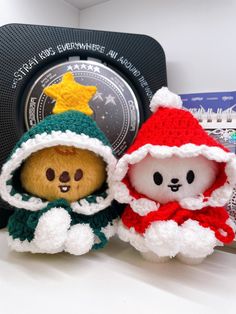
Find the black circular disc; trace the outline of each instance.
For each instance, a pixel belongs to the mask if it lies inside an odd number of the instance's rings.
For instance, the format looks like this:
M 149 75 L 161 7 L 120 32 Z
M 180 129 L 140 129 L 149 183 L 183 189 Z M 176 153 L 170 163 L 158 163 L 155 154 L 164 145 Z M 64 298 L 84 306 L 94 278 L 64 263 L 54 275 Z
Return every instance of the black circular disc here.
M 30 83 L 30 87 L 23 98 L 23 106 L 25 110 L 24 115 L 26 128 L 28 129 L 38 123 L 46 116 L 52 113 L 54 101 L 43 93 L 43 89 L 48 85 L 59 83 L 62 77 L 67 71 L 71 71 L 74 75 L 75 79 L 81 84 L 86 85 L 93 85 L 97 87 L 97 92 L 89 103 L 94 112 L 93 117 L 97 123 L 109 140 L 117 157 L 121 156 L 134 140 L 140 124 L 138 99 L 129 84 L 116 72 L 112 69 L 98 62 L 87 60 L 78 60 L 76 61 L 70 61 L 61 63 L 43 72 L 38 76 L 33 78 Z
M 150 100 L 157 89 L 167 85 L 165 54 L 160 44 L 154 39 L 145 35 L 80 29 L 50 26 L 19 24 L 10 24 L 0 27 L 0 137 L 1 143 L 0 166 L 6 161 L 14 146 L 26 130 L 50 113 L 53 105 L 52 100 L 42 93 L 44 86 L 59 82 L 63 74 L 68 71 L 73 71 L 77 81 L 85 85 L 96 85 L 99 90 L 93 98 L 90 103 L 94 111 L 94 118 L 111 142 L 117 157 L 121 156 L 133 141 L 141 124 L 151 113 L 149 109 Z M 2 209 L 12 209 L 0 199 L 0 219 L 4 220 L 3 226 L 6 222 L 8 217 Z

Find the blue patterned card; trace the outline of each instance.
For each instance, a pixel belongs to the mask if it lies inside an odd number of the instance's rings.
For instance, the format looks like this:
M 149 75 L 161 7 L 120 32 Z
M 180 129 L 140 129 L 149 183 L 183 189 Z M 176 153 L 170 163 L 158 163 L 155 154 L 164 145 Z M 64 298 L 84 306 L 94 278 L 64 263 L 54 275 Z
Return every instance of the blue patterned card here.
M 210 135 L 214 137 L 230 150 L 236 154 L 236 91 L 233 92 L 223 92 L 205 93 L 183 94 L 180 95 L 183 102 L 183 106 L 187 109 L 198 119 L 200 123 L 207 131 Z M 230 214 L 236 223 L 236 187 L 234 193 L 227 207 Z

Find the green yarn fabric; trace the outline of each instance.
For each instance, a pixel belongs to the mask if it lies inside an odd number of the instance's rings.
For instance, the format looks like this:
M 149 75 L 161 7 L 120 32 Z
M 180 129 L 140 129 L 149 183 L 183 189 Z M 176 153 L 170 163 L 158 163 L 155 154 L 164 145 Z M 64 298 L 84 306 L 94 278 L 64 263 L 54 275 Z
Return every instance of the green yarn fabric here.
M 10 237 L 11 235 L 13 239 L 18 239 L 21 241 L 28 240 L 29 242 L 33 240 L 36 227 L 41 216 L 52 208 L 55 207 L 62 207 L 70 213 L 71 209 L 68 202 L 64 199 L 60 199 L 53 202 L 49 203 L 47 207 L 39 211 L 34 212 L 23 209 L 16 209 L 14 213 L 10 218 L 8 224 L 8 230 Z
M 80 223 L 86 224 L 87 222 L 93 230 L 97 229 L 99 230 L 102 228 L 107 226 L 112 221 L 120 216 L 122 211 L 118 206 L 111 206 L 95 214 L 91 215 L 85 215 L 76 213 L 71 211 L 72 225 Z
M 111 225 L 115 219 L 119 218 L 123 210 L 122 207 L 112 205 L 105 209 L 95 214 L 91 215 L 86 215 L 80 214 L 73 212 L 69 203 L 63 199 L 59 199 L 55 201 L 50 203 L 49 203 L 47 207 L 39 211 L 34 212 L 23 209 L 17 209 L 14 213 L 10 218 L 8 223 L 8 227 L 9 235 L 14 239 L 18 239 L 22 241 L 28 240 L 30 243 L 34 238 L 34 233 L 38 223 L 41 216 L 52 208 L 57 207 L 62 207 L 70 214 L 71 220 L 71 226 L 78 224 L 89 224 L 93 231 L 100 241 L 99 243 L 94 244 L 93 249 L 99 249 L 105 246 L 107 239 L 101 229 L 105 227 L 110 223 Z
M 95 243 L 92 248 L 94 250 L 100 249 L 104 247 L 107 244 L 108 240 L 103 232 L 102 232 L 98 229 L 94 229 L 94 232 L 97 237 L 100 241 L 99 243 Z
M 17 245 L 22 247 L 33 241 L 35 236 L 35 232 L 41 217 L 53 208 L 63 208 L 70 216 L 71 222 L 68 230 L 75 225 L 89 225 L 96 237 L 96 240 L 92 248 L 96 250 L 105 246 L 108 240 L 103 232 L 103 228 L 113 224 L 115 220 L 119 218 L 123 209 L 114 202 L 111 197 L 112 190 L 110 184 L 112 184 L 111 175 L 116 161 L 111 149 L 111 145 L 103 133 L 92 118 L 78 111 L 71 110 L 57 115 L 50 115 L 26 132 L 18 142 L 14 148 L 6 163 L 12 165 L 8 169 L 9 172 L 6 178 L 7 193 L 11 196 L 8 198 L 10 204 L 17 207 L 8 222 L 8 231 L 11 238 Z M 34 152 L 45 147 L 50 147 L 54 145 L 63 145 L 67 143 L 85 149 L 88 145 L 88 149 L 101 156 L 107 164 L 107 180 L 99 190 L 81 200 L 77 200 L 78 204 L 74 203 L 70 203 L 64 199 L 59 199 L 52 202 L 48 202 L 44 199 L 40 199 L 27 193 L 22 187 L 20 178 L 21 168 L 25 158 Z M 32 247 L 28 246 L 30 252 Z M 60 136 L 62 137 L 61 143 Z
M 59 131 L 64 132 L 68 131 L 68 130 L 77 134 L 84 134 L 92 138 L 96 138 L 102 142 L 106 146 L 111 146 L 109 142 L 103 132 L 98 128 L 96 123 L 93 119 L 86 115 L 78 111 L 71 110 L 55 115 L 50 115 L 33 127 L 27 132 L 26 132 L 18 142 L 12 152 L 8 159 L 10 159 L 12 155 L 16 150 L 19 147 L 25 142 L 31 138 L 32 139 L 39 134 L 45 133 L 49 134 L 53 131 Z

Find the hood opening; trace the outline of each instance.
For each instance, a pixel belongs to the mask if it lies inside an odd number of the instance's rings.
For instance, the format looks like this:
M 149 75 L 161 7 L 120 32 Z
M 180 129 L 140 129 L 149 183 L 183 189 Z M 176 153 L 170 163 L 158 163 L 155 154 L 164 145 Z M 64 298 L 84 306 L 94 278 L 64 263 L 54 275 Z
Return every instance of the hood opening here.
M 188 144 L 178 147 L 157 146 L 149 144 L 147 144 L 130 153 L 123 156 L 118 162 L 115 175 L 117 181 L 120 182 L 117 186 L 117 190 L 116 197 L 118 201 L 129 203 L 135 212 L 136 211 L 133 205 L 135 202 L 138 214 L 140 210 L 137 205 L 139 199 L 144 204 L 145 199 L 147 205 L 154 209 L 154 201 L 156 204 L 156 209 L 161 205 L 144 195 L 137 192 L 131 184 L 129 180 L 128 173 L 131 166 L 141 161 L 149 154 L 154 157 L 163 159 L 173 156 L 184 157 L 195 157 L 201 155 L 208 159 L 216 162 L 219 169 L 217 177 L 211 187 L 206 190 L 203 194 L 198 196 L 185 198 L 179 202 L 180 206 L 186 209 L 196 210 L 208 206 L 220 207 L 225 205 L 230 198 L 236 181 L 236 159 L 234 154 L 217 147 L 210 147 L 203 145 L 198 146 L 193 144 Z
M 80 213 L 87 215 L 93 214 L 109 206 L 113 199 L 113 195 L 111 187 L 112 179 L 112 175 L 114 172 L 116 163 L 116 159 L 114 156 L 110 147 L 104 144 L 96 138 L 91 138 L 84 134 L 79 134 L 69 131 L 64 132 L 58 131 L 54 131 L 50 134 L 46 133 L 38 134 L 33 138 L 28 139 L 26 142 L 21 142 L 19 147 L 16 147 L 9 159 L 3 166 L 0 181 L 1 197 L 12 206 L 28 210 L 35 211 L 39 210 L 47 206 L 50 201 L 28 194 L 20 184 L 20 172 L 25 160 L 34 153 L 45 148 L 61 145 L 70 146 L 77 148 L 89 150 L 102 157 L 106 165 L 106 180 L 100 189 L 96 191 L 91 195 L 74 202 L 71 202 L 71 206 L 74 211 Z
M 23 186 L 22 187 L 20 176 L 22 168 L 24 164 L 24 162 L 23 162 L 20 167 L 15 170 L 13 174 L 12 178 L 8 183 L 8 185 L 12 187 L 10 194 L 13 196 L 16 195 L 21 195 L 25 200 L 29 200 L 32 197 L 38 198 L 42 200 L 44 202 L 51 202 L 44 198 L 30 194 L 28 191 L 27 192 Z M 86 197 L 78 199 L 77 202 L 79 202 L 83 199 L 84 199 L 88 200 L 91 204 L 91 202 L 96 202 L 96 197 L 106 197 L 107 195 L 106 191 L 108 190 L 107 177 L 107 168 L 106 171 L 106 178 L 101 187 L 96 190 L 90 195 Z
M 207 190 L 203 192 L 203 196 L 206 198 L 209 198 L 213 192 L 214 191 L 221 187 L 226 183 L 227 179 L 227 177 L 225 173 L 225 168 L 226 164 L 224 163 L 218 163 L 218 173 L 215 180 L 212 185 Z M 131 196 L 135 199 L 143 198 L 147 198 L 147 196 L 141 193 L 137 192 L 131 183 L 129 179 L 129 175 L 128 175 L 130 167 L 130 164 L 129 164 L 127 173 L 125 177 L 122 181 L 127 187 L 129 189 L 130 193 Z M 151 199 L 149 200 L 156 202 L 155 200 Z

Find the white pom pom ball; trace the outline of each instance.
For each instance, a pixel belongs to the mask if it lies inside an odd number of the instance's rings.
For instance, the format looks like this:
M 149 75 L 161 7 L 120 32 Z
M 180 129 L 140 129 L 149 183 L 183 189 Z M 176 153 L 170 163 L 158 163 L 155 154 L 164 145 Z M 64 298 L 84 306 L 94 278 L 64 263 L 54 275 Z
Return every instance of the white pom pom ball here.
M 181 109 L 182 107 L 182 101 L 180 97 L 180 96 L 169 91 L 167 87 L 163 87 L 157 91 L 154 95 L 150 103 L 150 108 L 152 112 L 155 112 L 160 107 L 174 108 Z

